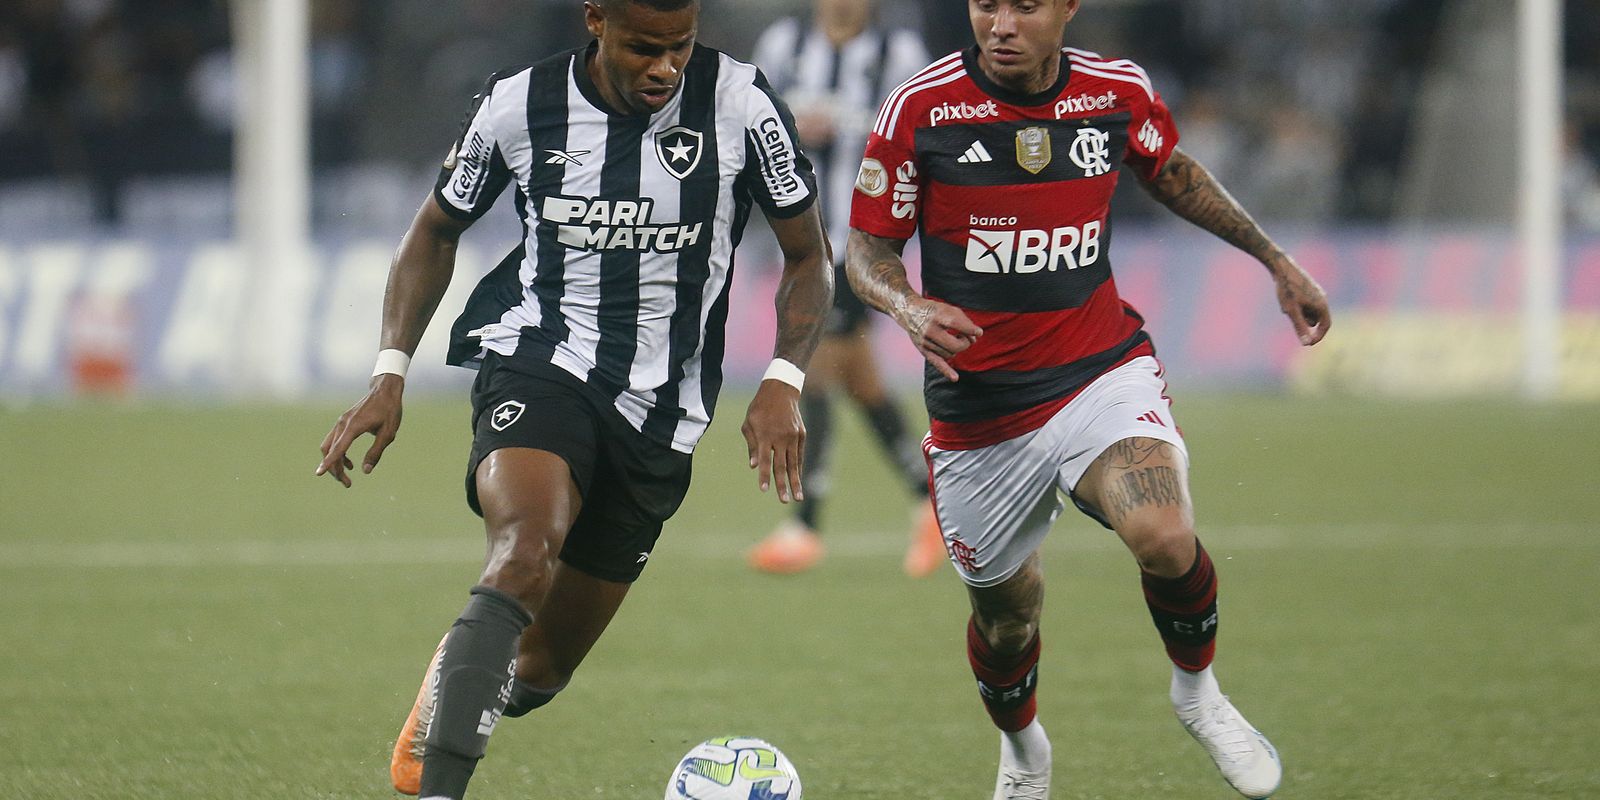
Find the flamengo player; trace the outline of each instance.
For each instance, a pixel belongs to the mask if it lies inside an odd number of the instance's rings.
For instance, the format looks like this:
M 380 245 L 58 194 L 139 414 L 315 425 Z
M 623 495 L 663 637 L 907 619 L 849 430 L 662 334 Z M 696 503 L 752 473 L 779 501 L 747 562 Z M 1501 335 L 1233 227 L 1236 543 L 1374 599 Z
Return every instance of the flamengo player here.
M 1172 211 L 1259 259 L 1276 282 L 1279 301 L 1304 346 L 1321 341 L 1331 321 L 1324 293 L 1199 164 L 1176 148 L 1177 130 L 1144 71 L 1132 62 L 1062 47 L 1065 27 L 1078 10 L 1079 0 L 969 0 L 977 46 L 937 61 L 889 95 L 869 139 L 854 198 L 846 268 L 853 287 L 865 302 L 896 319 L 928 361 L 924 391 L 933 426 L 926 444 L 937 512 L 948 551 L 969 591 L 968 654 L 984 704 L 1003 736 L 995 798 L 1046 798 L 1050 779 L 1050 743 L 1035 714 L 1043 579 L 1037 548 L 1063 508 L 1058 488 L 1084 512 L 1116 532 L 1137 560 L 1147 604 L 1173 665 L 1170 694 L 1177 716 L 1236 789 L 1250 798 L 1268 797 L 1283 774 L 1277 753 L 1221 693 L 1211 668 L 1217 624 L 1217 575 L 1194 530 L 1185 445 L 1172 416 L 1154 349 L 1137 312 L 1119 298 L 1111 273 L 1109 207 L 1122 167 Z M 912 290 L 898 252 L 920 224 L 924 296 Z

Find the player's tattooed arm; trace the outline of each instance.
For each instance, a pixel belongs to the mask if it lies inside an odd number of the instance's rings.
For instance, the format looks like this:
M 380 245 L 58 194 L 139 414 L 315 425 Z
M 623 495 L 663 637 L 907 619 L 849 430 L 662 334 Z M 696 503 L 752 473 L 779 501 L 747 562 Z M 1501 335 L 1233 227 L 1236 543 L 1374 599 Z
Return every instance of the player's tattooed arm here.
M 1203 165 L 1179 149 L 1174 149 L 1166 164 L 1154 178 L 1140 182 L 1150 195 L 1179 216 L 1208 231 L 1260 261 L 1274 277 L 1281 309 L 1290 319 L 1303 345 L 1313 345 L 1325 336 L 1331 320 L 1327 299 L 1321 287 L 1284 251 L 1270 239 L 1259 225 Z
M 950 380 L 959 380 L 959 374 L 949 361 L 967 348 L 983 333 L 959 308 L 921 296 L 910 284 L 900 255 L 905 241 L 882 238 L 852 228 L 847 245 L 846 270 L 851 286 L 863 302 L 894 319 L 907 333 L 912 342 L 930 363 Z
M 1151 180 L 1141 183 L 1152 197 L 1186 220 L 1210 232 L 1261 261 L 1271 269 L 1276 261 L 1286 255 L 1203 165 L 1179 149 L 1175 149 L 1161 171 Z

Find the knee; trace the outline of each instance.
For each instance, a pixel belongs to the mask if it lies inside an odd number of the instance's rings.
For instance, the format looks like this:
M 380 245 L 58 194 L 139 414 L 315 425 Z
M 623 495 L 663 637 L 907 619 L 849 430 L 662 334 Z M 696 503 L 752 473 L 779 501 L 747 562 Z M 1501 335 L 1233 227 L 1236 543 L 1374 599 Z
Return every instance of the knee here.
M 1183 575 L 1193 564 L 1196 553 L 1196 536 L 1193 525 L 1186 522 L 1169 522 L 1162 524 L 1135 526 L 1123 535 L 1143 571 L 1162 577 L 1177 577 Z
M 1023 653 L 1032 643 L 1038 632 L 1038 621 L 1019 616 L 1007 615 L 992 619 L 978 619 L 978 630 L 991 651 L 1000 656 L 1014 656 Z
M 537 589 L 547 585 L 565 533 L 552 526 L 521 518 L 511 518 L 489 526 L 489 552 L 481 582 L 524 600 L 539 593 Z

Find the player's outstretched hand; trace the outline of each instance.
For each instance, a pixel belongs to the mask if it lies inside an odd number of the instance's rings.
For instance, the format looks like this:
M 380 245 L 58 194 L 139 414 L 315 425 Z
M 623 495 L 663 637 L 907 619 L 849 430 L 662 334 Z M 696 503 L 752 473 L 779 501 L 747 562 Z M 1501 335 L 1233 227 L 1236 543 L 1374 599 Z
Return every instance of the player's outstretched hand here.
M 1331 324 L 1331 313 L 1325 293 L 1315 280 L 1295 263 L 1292 258 L 1285 257 L 1273 270 L 1280 307 L 1289 318 L 1302 345 L 1307 346 L 1315 345 L 1325 337 Z
M 759 490 L 766 492 L 771 485 L 776 484 L 778 499 L 784 503 L 804 499 L 801 481 L 802 459 L 805 431 L 799 408 L 800 391 L 777 379 L 767 379 L 762 381 L 749 407 L 741 430 L 747 442 L 750 468 L 757 470 Z
M 895 311 L 894 317 L 926 360 L 951 381 L 959 381 L 959 375 L 948 361 L 967 348 L 984 332 L 958 308 L 941 302 L 917 296 Z
M 387 446 L 394 441 L 402 416 L 403 378 L 390 374 L 375 376 L 367 395 L 342 415 L 321 443 L 322 460 L 315 471 L 315 475 L 330 474 L 347 488 L 353 484 L 346 470 L 354 469 L 353 463 L 347 454 L 355 439 L 364 434 L 373 434 L 374 440 L 363 460 L 363 473 L 369 473 L 375 468 Z

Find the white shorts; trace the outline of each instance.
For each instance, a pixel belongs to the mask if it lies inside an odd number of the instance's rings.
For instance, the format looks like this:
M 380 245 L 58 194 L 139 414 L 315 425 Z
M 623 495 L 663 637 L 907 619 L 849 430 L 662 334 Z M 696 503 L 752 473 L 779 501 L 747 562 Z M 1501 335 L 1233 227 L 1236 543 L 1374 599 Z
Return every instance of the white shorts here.
M 1069 495 L 1095 459 L 1117 442 L 1138 436 L 1170 442 L 1187 456 L 1186 447 L 1171 413 L 1160 366 L 1154 357 L 1141 356 L 1099 377 L 1037 430 L 991 446 L 968 450 L 942 450 L 924 441 L 931 474 L 934 502 L 949 557 L 968 586 L 993 586 L 1012 576 L 1039 546 L 1064 507 L 1058 491 Z

